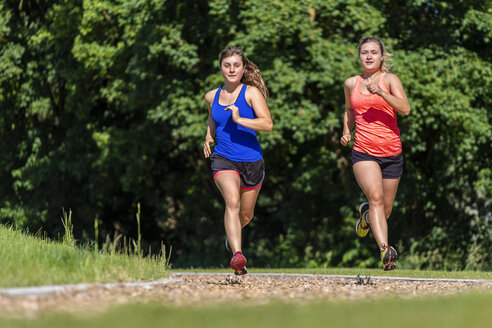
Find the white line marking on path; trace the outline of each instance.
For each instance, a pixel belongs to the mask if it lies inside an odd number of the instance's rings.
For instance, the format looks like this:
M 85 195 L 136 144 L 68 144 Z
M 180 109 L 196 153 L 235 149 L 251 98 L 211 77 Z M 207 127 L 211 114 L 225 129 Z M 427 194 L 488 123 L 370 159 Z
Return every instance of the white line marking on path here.
M 169 278 L 152 281 L 131 282 L 119 283 L 88 283 L 65 285 L 56 285 L 28 287 L 6 288 L 0 288 L 0 295 L 6 295 L 15 297 L 30 296 L 47 296 L 57 292 L 74 291 L 80 291 L 88 289 L 92 287 L 127 287 L 131 288 L 138 287 L 147 287 L 165 285 L 174 282 L 178 282 L 182 279 L 177 279 L 172 277 L 187 276 L 233 276 L 233 273 L 208 273 L 186 272 L 172 272 Z M 398 277 L 370 276 L 366 276 L 372 279 L 403 281 L 430 282 L 451 282 L 474 283 L 492 282 L 492 280 L 482 279 L 424 278 Z M 301 277 L 306 278 L 351 279 L 358 279 L 358 277 L 353 275 L 336 275 L 314 274 L 277 273 L 248 273 L 248 276 L 263 277 Z M 360 278 L 366 278 L 361 276 Z
M 270 277 L 274 276 L 283 277 L 302 277 L 325 278 L 338 278 L 353 279 L 369 277 L 372 279 L 389 280 L 403 281 L 440 282 L 452 282 L 475 283 L 492 282 L 492 279 L 469 279 L 447 278 L 415 278 L 411 277 L 373 276 L 369 276 L 339 275 L 317 274 L 306 274 L 284 273 L 248 273 L 247 276 L 259 276 L 257 277 L 265 276 Z M 206 273 L 184 272 L 174 272 L 170 274 L 173 276 L 200 275 L 206 276 L 217 275 L 234 275 L 231 273 Z
M 174 282 L 180 281 L 180 279 L 173 279 L 169 278 L 167 279 L 163 279 L 152 281 L 129 282 L 121 283 L 88 283 L 65 285 L 36 286 L 32 287 L 4 288 L 0 288 L 0 294 L 11 296 L 47 296 L 57 292 L 72 291 L 79 291 L 88 289 L 92 287 L 104 287 L 108 288 L 115 287 L 127 287 L 131 288 L 138 287 L 147 287 L 157 285 L 163 285 Z

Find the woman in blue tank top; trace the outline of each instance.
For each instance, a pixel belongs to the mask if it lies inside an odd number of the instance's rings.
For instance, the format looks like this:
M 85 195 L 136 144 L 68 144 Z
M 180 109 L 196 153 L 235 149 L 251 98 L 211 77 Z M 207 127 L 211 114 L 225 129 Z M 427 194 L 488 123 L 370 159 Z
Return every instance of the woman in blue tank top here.
M 241 275 L 246 273 L 246 259 L 242 253 L 242 230 L 252 219 L 256 202 L 265 174 L 263 156 L 255 131 L 272 131 L 273 125 L 267 103 L 268 91 L 257 66 L 246 58 L 240 48 L 230 47 L 220 52 L 219 61 L 220 69 L 224 79 L 224 85 L 206 93 L 205 97 L 209 110 L 207 130 L 203 150 L 205 158 L 210 158 L 213 178 L 225 201 L 224 223 L 226 234 L 226 248 L 234 254 L 229 264 L 236 274 Z M 216 140 L 216 144 L 212 153 L 211 146 Z

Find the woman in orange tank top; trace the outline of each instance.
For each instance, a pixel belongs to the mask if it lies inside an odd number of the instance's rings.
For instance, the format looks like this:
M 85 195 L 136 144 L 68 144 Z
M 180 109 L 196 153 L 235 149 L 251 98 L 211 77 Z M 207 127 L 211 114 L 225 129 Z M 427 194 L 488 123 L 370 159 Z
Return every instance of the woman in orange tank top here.
M 363 203 L 359 206 L 359 218 L 356 224 L 356 231 L 359 237 L 365 237 L 371 229 L 379 247 L 384 270 L 391 270 L 395 268 L 395 262 L 398 256 L 397 251 L 388 244 L 388 228 L 387 221 L 391 213 L 402 171 L 403 163 L 399 129 L 397 125 L 396 112 L 406 115 L 410 113 L 410 106 L 400 80 L 396 75 L 388 73 L 389 69 L 389 55 L 385 50 L 383 43 L 377 37 L 366 37 L 361 39 L 358 46 L 360 63 L 363 70 L 362 74 L 348 78 L 345 82 L 344 90 L 345 94 L 345 111 L 343 133 L 340 141 L 343 146 L 347 146 L 351 140 L 351 130 L 356 127 L 352 157 L 353 170 L 357 181 L 368 201 Z

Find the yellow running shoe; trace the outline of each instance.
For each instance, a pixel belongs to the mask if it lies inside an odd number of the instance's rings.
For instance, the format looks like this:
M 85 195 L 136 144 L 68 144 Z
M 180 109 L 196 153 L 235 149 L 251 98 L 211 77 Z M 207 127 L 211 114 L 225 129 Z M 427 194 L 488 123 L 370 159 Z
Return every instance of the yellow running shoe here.
M 383 263 L 383 267 L 384 271 L 387 271 L 395 269 L 396 265 L 394 264 L 398 257 L 398 253 L 397 252 L 393 247 L 389 246 L 387 246 L 383 243 L 380 248 L 381 254 L 381 259 Z
M 367 215 L 369 211 L 369 205 L 366 201 L 360 205 L 359 209 L 359 213 L 360 215 L 358 220 L 356 224 L 356 232 L 359 237 L 365 237 L 368 233 L 370 229 L 370 225 L 367 221 Z

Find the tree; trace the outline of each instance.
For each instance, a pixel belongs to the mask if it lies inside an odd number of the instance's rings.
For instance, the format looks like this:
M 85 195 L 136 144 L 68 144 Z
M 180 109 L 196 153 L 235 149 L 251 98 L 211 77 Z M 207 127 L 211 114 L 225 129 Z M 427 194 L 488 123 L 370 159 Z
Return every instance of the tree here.
M 100 218 L 104 234 L 121 233 L 136 238 L 136 203 L 142 204 L 142 232 L 145 243 L 157 250 L 161 240 L 173 247 L 173 261 L 176 266 L 216 265 L 224 262 L 221 198 L 210 176 L 209 163 L 201 156 L 207 113 L 203 95 L 223 82 L 218 69 L 218 53 L 229 44 L 241 46 L 249 58 L 259 66 L 272 94 L 268 104 L 276 127 L 272 133 L 259 133 L 267 169 L 267 177 L 257 205 L 255 218 L 245 233 L 249 263 L 260 266 L 377 266 L 377 249 L 371 240 L 354 240 L 353 227 L 358 203 L 364 198 L 354 179 L 349 162 L 349 150 L 339 145 L 343 114 L 343 81 L 359 72 L 356 42 L 365 35 L 378 35 L 394 53 L 394 72 L 401 78 L 413 109 L 409 117 L 399 117 L 405 160 L 405 170 L 390 227 L 390 237 L 404 255 L 402 264 L 411 267 L 490 268 L 491 226 L 491 132 L 491 79 L 490 49 L 491 25 L 490 2 L 398 1 L 369 2 L 356 0 L 310 1 L 213 0 L 209 1 L 107 0 L 6 1 L 0 5 L 0 107 L 1 166 L 0 211 L 2 219 L 36 231 L 41 228 L 55 237 L 63 227 L 59 221 L 63 209 L 72 208 L 77 239 L 88 241 L 93 240 L 93 220 Z

